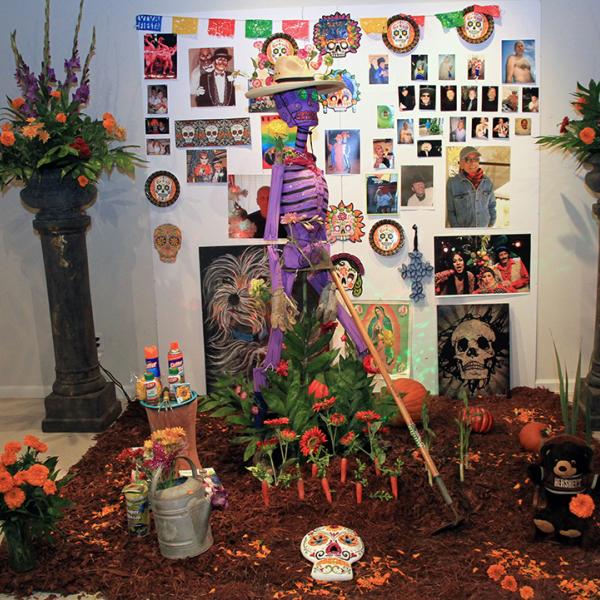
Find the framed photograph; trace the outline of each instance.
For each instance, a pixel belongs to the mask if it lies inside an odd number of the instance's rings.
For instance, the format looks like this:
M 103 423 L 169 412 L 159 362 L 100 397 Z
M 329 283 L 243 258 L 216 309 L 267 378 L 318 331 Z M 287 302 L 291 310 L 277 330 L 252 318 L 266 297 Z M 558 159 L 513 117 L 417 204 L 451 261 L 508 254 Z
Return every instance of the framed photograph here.
M 440 109 L 443 111 L 457 111 L 457 85 L 445 85 L 447 86 L 442 86 L 440 91 L 441 95 Z
M 510 135 L 509 128 L 509 121 L 507 117 L 494 117 L 492 124 L 492 137 L 495 139 L 501 139 L 508 140 Z
M 397 193 L 398 177 L 396 173 L 379 173 L 366 176 L 367 214 L 389 214 L 398 212 L 398 202 Z
M 483 86 L 482 91 L 482 111 L 489 112 L 498 112 L 498 86 Z
M 326 130 L 325 137 L 326 173 L 339 175 L 354 174 L 360 174 L 360 130 L 356 129 L 347 129 L 345 130 Z
M 466 126 L 466 116 L 458 116 L 456 117 L 450 117 L 450 131 L 449 140 L 452 142 L 465 142 L 467 133 Z
M 461 110 L 473 112 L 478 110 L 478 90 L 477 86 L 461 86 Z
M 145 119 L 145 129 L 146 135 L 156 135 L 169 134 L 169 118 L 161 117 L 152 117 Z
M 467 80 L 483 80 L 485 77 L 484 70 L 485 72 L 485 59 L 480 56 L 472 56 L 468 59 L 467 68 Z
M 394 152 L 394 141 L 390 138 L 373 139 L 373 169 L 384 170 L 393 169 L 395 161 Z
M 419 110 L 435 110 L 436 106 L 436 87 L 427 85 L 419 85 Z
M 377 55 L 369 55 L 369 83 L 373 85 L 382 84 L 389 84 L 389 75 L 388 54 L 379 54 Z
M 398 86 L 399 110 L 402 111 L 410 111 L 414 110 L 415 106 L 415 85 L 410 85 L 406 86 Z
M 401 201 L 401 207 L 413 209 L 420 208 L 424 208 L 433 209 L 434 193 L 433 185 L 434 169 L 432 165 L 421 165 L 409 166 L 403 165 L 401 168 L 401 189 L 400 193 Z
M 502 112 L 518 112 L 519 108 L 519 89 L 515 87 L 502 86 Z
M 422 141 L 417 142 L 417 156 L 425 158 L 430 157 L 442 157 L 442 141 L 433 139 L 432 140 Z
M 170 150 L 171 142 L 169 138 L 147 138 L 146 141 L 146 151 L 147 155 L 151 156 L 170 155 Z
M 145 79 L 177 79 L 177 35 L 170 33 L 161 33 L 159 34 L 144 34 L 144 75 Z
M 296 128 L 289 128 L 281 118 L 277 115 L 263 115 L 261 118 L 261 132 L 262 154 L 262 169 L 271 169 L 275 161 L 276 139 L 272 130 L 271 123 L 277 123 L 273 125 L 277 130 L 281 129 L 286 131 L 286 135 L 283 139 L 284 147 L 293 148 L 295 144 L 296 132 Z
M 394 127 L 394 107 L 390 105 L 377 105 L 377 128 L 382 129 L 388 129 Z
M 147 85 L 147 114 L 168 114 L 168 85 L 160 84 Z
M 186 150 L 187 183 L 200 183 L 223 184 L 227 183 L 227 153 L 226 149 L 215 149 L 207 150 L 204 149 L 200 150 Z
M 414 121 L 411 117 L 410 119 L 397 119 L 397 144 L 414 144 Z
M 522 111 L 524 112 L 535 113 L 539 112 L 539 87 L 524 87 L 522 95 Z
M 428 55 L 423 55 L 411 54 L 411 79 L 414 81 L 428 81 Z
M 489 118 L 484 116 L 485 117 L 473 117 L 471 121 L 471 136 L 473 140 L 488 140 L 490 127 Z
M 515 135 L 520 136 L 524 136 L 531 135 L 531 118 L 520 118 L 516 117 L 515 120 Z
M 233 73 L 234 69 L 234 52 L 232 47 L 223 47 L 219 48 L 195 48 L 188 51 L 189 62 L 190 102 L 192 107 L 211 107 L 234 106 L 236 102 L 236 97 Z
M 424 138 L 430 137 L 439 136 L 443 135 L 444 123 L 444 119 L 439 117 L 435 118 L 419 118 L 419 137 Z
M 503 82 L 509 84 L 530 84 L 536 82 L 535 40 L 522 40 L 502 40 Z
M 439 63 L 438 76 L 439 80 L 454 80 L 456 75 L 455 64 L 455 54 L 440 54 L 438 58 Z

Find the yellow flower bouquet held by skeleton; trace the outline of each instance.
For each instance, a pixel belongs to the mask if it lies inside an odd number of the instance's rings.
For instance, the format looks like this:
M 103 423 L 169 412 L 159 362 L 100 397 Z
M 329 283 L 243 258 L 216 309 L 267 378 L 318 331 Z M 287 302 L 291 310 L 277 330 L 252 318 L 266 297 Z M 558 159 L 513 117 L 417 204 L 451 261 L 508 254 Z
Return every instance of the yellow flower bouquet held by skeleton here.
M 114 168 L 131 175 L 135 166 L 144 162 L 128 149 L 134 146 L 113 145 L 126 137 L 126 130 L 119 126 L 112 114 L 105 112 L 101 120 L 94 120 L 80 111 L 88 103 L 90 92 L 90 64 L 95 48 L 95 29 L 82 69 L 79 55 L 78 40 L 84 0 L 80 2 L 70 58 L 64 61 L 65 79 L 60 81 L 51 65 L 49 30 L 50 0 L 46 0 L 43 57 L 40 73 L 36 76 L 25 62 L 17 47 L 15 30 L 11 35 L 11 46 L 16 62 L 15 76 L 21 95 L 7 98 L 8 104 L 0 112 L 0 188 L 4 188 L 13 181 L 27 184 L 33 175 L 47 169 L 60 169 L 62 177 L 68 176 L 76 180 L 82 188 L 97 181 L 101 173 Z

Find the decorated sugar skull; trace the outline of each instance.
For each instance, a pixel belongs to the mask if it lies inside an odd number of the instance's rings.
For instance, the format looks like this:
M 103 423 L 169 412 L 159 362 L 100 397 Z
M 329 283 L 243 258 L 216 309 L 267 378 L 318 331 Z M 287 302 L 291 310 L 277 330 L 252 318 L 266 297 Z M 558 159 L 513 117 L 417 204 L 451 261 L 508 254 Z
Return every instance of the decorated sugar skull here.
M 335 267 L 335 270 L 342 285 L 347 292 L 351 292 L 354 297 L 358 297 L 362 294 L 363 286 L 364 266 L 358 257 L 347 253 L 339 253 L 331 257 L 332 262 Z
M 484 32 L 484 28 L 487 24 L 485 15 L 475 12 L 470 12 L 465 15 L 465 19 L 464 26 L 463 30 L 468 37 L 475 39 L 480 38 Z
M 364 214 L 359 210 L 355 210 L 352 203 L 346 204 L 342 201 L 336 206 L 330 206 L 327 212 L 326 221 L 327 240 L 331 242 L 340 241 L 360 242 L 364 235 Z
M 173 181 L 170 177 L 161 175 L 154 179 L 152 186 L 154 191 L 160 202 L 166 203 L 175 192 Z
M 362 540 L 354 530 L 341 526 L 323 526 L 315 529 L 306 534 L 301 543 L 301 551 L 304 557 L 314 563 L 312 568 L 311 575 L 314 579 L 322 581 L 344 581 L 351 580 L 353 576 L 352 564 L 361 558 L 364 553 L 364 544 Z
M 182 239 L 181 230 L 176 226 L 172 224 L 162 224 L 155 228 L 153 236 L 154 246 L 158 252 L 161 262 L 172 263 L 176 261 L 177 255 L 181 247 Z
M 405 48 L 409 43 L 411 35 L 411 25 L 405 20 L 400 19 L 394 22 L 390 27 L 389 31 L 392 43 L 398 48 Z
M 313 38 L 315 46 L 322 55 L 327 54 L 334 58 L 343 58 L 349 53 L 356 53 L 360 43 L 361 35 L 360 28 L 357 21 L 351 19 L 349 14 L 342 14 L 337 11 L 334 15 L 324 16 L 315 24 L 313 31 Z
M 293 55 L 298 51 L 298 46 L 295 40 L 287 34 L 281 33 L 276 33 L 265 40 L 262 47 L 262 51 L 267 57 L 269 61 L 273 64 L 280 58 L 287 55 Z
M 195 134 L 195 128 L 191 125 L 184 125 L 181 129 L 181 135 L 183 139 L 185 145 L 193 145 Z
M 205 126 L 205 132 L 207 139 L 207 140 L 210 144 L 214 144 L 217 140 L 219 132 L 219 130 L 217 126 L 212 124 Z
M 240 123 L 235 123 L 231 125 L 230 130 L 232 136 L 235 142 L 240 142 L 243 140 L 244 134 L 244 126 Z
M 471 319 L 462 322 L 457 326 L 451 337 L 451 342 L 454 349 L 454 357 L 459 370 L 459 377 L 464 381 L 477 380 L 477 388 L 485 387 L 489 381 L 494 366 L 496 353 L 494 346 L 496 336 L 491 326 L 487 323 L 479 319 Z
M 356 109 L 356 103 L 360 100 L 359 85 L 356 81 L 355 76 L 344 69 L 345 70 L 333 70 L 328 77 L 330 79 L 337 79 L 344 82 L 345 87 L 340 90 L 320 95 L 324 114 L 328 110 L 332 110 L 336 112 L 344 112 L 350 109 L 354 112 Z
M 410 16 L 402 14 L 391 16 L 387 21 L 387 25 L 386 29 L 382 34 L 382 38 L 386 46 L 392 51 L 400 54 L 409 52 L 416 46 L 420 38 L 419 27 L 415 20 Z

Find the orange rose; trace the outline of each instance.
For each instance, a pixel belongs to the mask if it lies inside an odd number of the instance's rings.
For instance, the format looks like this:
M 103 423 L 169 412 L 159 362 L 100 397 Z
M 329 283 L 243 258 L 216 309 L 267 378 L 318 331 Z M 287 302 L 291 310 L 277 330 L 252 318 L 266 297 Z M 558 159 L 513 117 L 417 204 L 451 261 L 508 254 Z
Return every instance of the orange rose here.
M 24 471 L 24 477 L 27 483 L 31 484 L 31 485 L 40 487 L 44 484 L 48 477 L 49 470 L 46 466 L 39 464 L 33 464 L 28 470 Z
M 6 504 L 9 509 L 13 510 L 17 509 L 22 506 L 25 501 L 26 496 L 22 489 L 18 487 L 14 487 L 4 494 L 4 500 Z
M 43 442 L 36 437 L 32 435 L 26 435 L 24 438 L 24 444 L 29 447 L 33 449 L 43 453 L 47 452 L 48 446 Z
M 87 186 L 89 182 L 89 180 L 86 176 L 82 175 L 80 175 L 77 179 L 78 182 L 81 187 L 83 188 Z
M 13 132 L 9 130 L 4 130 L 0 135 L 0 143 L 4 146 L 8 146 L 6 147 L 12 146 L 15 142 L 15 137 Z
M 533 588 L 529 586 L 523 586 L 519 591 L 521 599 L 524 600 L 531 600 L 535 595 Z
M 57 490 L 57 486 L 53 480 L 48 479 L 43 485 L 42 489 L 46 495 L 52 495 L 56 494 Z
M 65 113 L 61 112 L 56 115 L 55 120 L 60 123 L 65 123 L 67 120 L 67 116 Z
M 3 465 L 8 466 L 15 464 L 17 460 L 17 454 L 13 452 L 4 452 L 0 457 L 0 461 L 1 461 Z
M 16 441 L 8 441 L 4 446 L 4 452 L 7 453 L 16 453 L 20 451 L 22 447 L 20 442 Z
M 578 137 L 587 145 L 591 144 L 595 140 L 596 134 L 595 130 L 590 127 L 585 127 L 579 132 Z
M 0 492 L 5 493 L 14 487 L 13 477 L 6 471 L 2 471 L 0 474 Z
M 14 485 L 19 486 L 24 485 L 22 484 L 27 483 L 25 473 L 24 471 L 18 471 L 18 472 L 14 474 L 13 479 Z
M 25 100 L 21 97 L 17 97 L 11 101 L 11 105 L 14 109 L 18 110 L 25 104 Z
M 493 564 L 487 569 L 487 573 L 490 578 L 495 581 L 499 581 L 506 573 L 505 569 L 502 565 L 498 564 Z
M 50 96 L 54 97 L 55 98 L 60 98 L 61 96 L 61 92 L 57 90 L 54 90 L 50 92 Z
M 515 592 L 517 591 L 518 587 L 517 583 L 514 577 L 510 575 L 506 575 L 502 580 L 501 583 L 501 587 L 506 590 L 508 591 Z
M 570 512 L 581 518 L 588 518 L 592 516 L 595 508 L 595 504 L 591 496 L 587 494 L 577 494 L 570 500 L 569 507 Z

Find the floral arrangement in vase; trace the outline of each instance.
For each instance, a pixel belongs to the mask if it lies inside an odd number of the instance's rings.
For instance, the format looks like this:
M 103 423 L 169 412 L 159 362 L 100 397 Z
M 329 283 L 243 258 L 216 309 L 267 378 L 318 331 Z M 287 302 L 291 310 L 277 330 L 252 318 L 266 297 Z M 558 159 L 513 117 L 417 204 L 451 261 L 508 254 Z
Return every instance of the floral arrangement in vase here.
M 25 435 L 22 445 L 19 441 L 9 441 L 4 446 L 4 451 L 0 456 L 0 530 L 4 535 L 8 551 L 8 561 L 11 568 L 16 571 L 25 571 L 34 568 L 36 561 L 36 540 L 43 538 L 49 539 L 63 515 L 63 510 L 71 503 L 60 495 L 61 488 L 71 479 L 67 476 L 58 481 L 58 472 L 56 468 L 58 457 L 54 456 L 42 460 L 39 455 L 48 451 L 48 446 L 33 435 Z
M 95 120 L 82 112 L 90 97 L 90 64 L 95 48 L 95 29 L 82 69 L 78 43 L 83 7 L 81 0 L 70 58 L 64 61 L 65 78 L 59 81 L 51 64 L 49 32 L 50 1 L 46 0 L 42 70 L 37 76 L 25 62 L 17 47 L 15 30 L 11 35 L 11 46 L 16 62 L 15 76 L 21 95 L 8 99 L 9 103 L 2 111 L 0 141 L 0 189 L 13 182 L 28 183 L 34 175 L 48 169 L 60 169 L 61 176 L 75 179 L 82 188 L 97 181 L 101 173 L 115 168 L 131 175 L 136 165 L 144 162 L 128 149 L 134 146 L 113 145 L 126 137 L 125 129 L 120 127 L 112 114 L 105 112 L 101 120 Z

